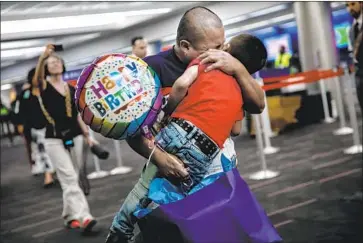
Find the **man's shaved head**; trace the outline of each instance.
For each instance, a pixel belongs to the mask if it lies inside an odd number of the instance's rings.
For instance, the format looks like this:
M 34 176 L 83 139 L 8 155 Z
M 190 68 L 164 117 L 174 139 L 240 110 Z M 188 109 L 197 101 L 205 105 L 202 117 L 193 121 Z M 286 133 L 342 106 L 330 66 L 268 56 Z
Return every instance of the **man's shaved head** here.
M 204 7 L 199 6 L 190 9 L 186 11 L 179 23 L 177 31 L 177 43 L 180 43 L 181 40 L 186 40 L 192 43 L 193 45 L 199 41 L 203 38 L 207 29 L 212 28 L 224 28 L 221 19 L 212 11 Z
M 205 51 L 209 49 L 222 49 L 224 44 L 225 39 L 224 32 L 224 28 L 221 19 L 213 12 L 207 8 L 203 7 L 194 7 L 185 12 L 180 21 L 177 32 L 176 44 L 176 48 L 181 55 L 184 62 L 188 63 L 191 60 L 195 58 L 200 54 Z

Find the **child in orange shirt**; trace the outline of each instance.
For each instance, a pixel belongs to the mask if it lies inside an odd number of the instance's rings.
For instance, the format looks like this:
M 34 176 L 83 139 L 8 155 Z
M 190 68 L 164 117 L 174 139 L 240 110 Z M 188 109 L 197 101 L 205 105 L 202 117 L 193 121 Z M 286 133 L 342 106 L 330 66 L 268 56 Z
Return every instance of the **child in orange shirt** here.
M 243 118 L 243 110 L 242 112 L 243 101 L 240 88 L 237 82 L 234 78 L 219 70 L 214 70 L 204 73 L 205 65 L 199 65 L 199 60 L 193 60 L 185 72 L 173 85 L 165 111 L 166 114 L 171 114 L 168 119 L 167 124 L 158 134 L 155 138 L 156 145 L 161 149 L 176 156 L 183 161 L 188 168 L 190 177 L 181 184 L 183 190 L 187 192 L 201 181 L 205 175 L 213 159 L 219 152 L 229 135 L 238 135 L 241 129 L 241 122 Z M 267 57 L 267 52 L 262 42 L 256 37 L 246 34 L 242 34 L 231 39 L 228 52 L 242 63 L 251 74 L 261 69 L 265 64 Z

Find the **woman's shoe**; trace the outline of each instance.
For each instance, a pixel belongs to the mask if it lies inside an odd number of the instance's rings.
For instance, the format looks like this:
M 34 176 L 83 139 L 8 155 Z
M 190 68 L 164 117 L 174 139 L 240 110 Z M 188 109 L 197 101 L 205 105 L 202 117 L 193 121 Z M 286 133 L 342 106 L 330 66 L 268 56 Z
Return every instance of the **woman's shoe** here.
M 53 182 L 45 183 L 44 183 L 43 187 L 46 189 L 51 187 L 55 185 L 56 184 L 55 181 L 51 181 Z
M 83 221 L 82 228 L 84 232 L 88 232 L 92 231 L 92 229 L 97 223 L 98 222 L 94 219 L 86 219 Z
M 44 188 L 48 188 L 54 185 L 55 185 L 55 181 L 54 180 L 51 172 L 45 172 L 44 175 Z
M 70 229 L 76 229 L 80 228 L 81 224 L 80 225 L 80 221 L 76 220 L 73 220 L 66 222 L 66 227 Z

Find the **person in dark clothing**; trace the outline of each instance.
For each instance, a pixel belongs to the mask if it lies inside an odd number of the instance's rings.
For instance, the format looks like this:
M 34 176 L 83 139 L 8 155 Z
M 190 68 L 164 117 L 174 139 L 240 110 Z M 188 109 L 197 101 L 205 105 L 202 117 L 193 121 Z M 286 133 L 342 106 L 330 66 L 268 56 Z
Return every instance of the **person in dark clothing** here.
M 346 4 L 348 12 L 351 14 L 354 19 L 353 22 L 352 27 L 350 30 L 350 40 L 352 48 L 352 57 L 354 61 L 355 67 L 355 75 L 357 94 L 360 106 L 361 112 L 363 115 L 363 40 L 363 2 L 347 2 Z
M 299 73 L 302 71 L 299 55 L 297 52 L 294 52 L 294 53 L 291 58 L 290 61 L 290 74 L 294 74 Z
M 346 5 L 348 11 L 352 16 L 354 18 L 352 27 L 350 31 L 350 40 L 352 48 L 352 56 L 354 61 L 355 67 L 355 74 L 356 86 L 357 94 L 362 116 L 363 114 L 363 2 L 357 2 L 347 2 Z M 344 198 L 348 200 L 353 200 L 362 201 L 363 197 L 362 189 L 350 197 Z
M 137 37 L 132 38 L 131 42 L 132 46 L 132 55 L 133 55 L 140 58 L 145 58 L 147 55 L 147 47 L 148 45 L 146 40 L 141 36 L 137 36 Z
M 28 158 L 32 168 L 32 175 L 40 174 L 44 172 L 44 187 L 48 187 L 54 184 L 53 176 L 54 170 L 52 163 L 49 157 L 44 148 L 45 131 L 45 127 L 47 122 L 41 110 L 37 97 L 32 94 L 32 80 L 35 74 L 35 67 L 28 72 L 27 83 L 24 84 L 20 93 L 17 99 L 19 103 L 19 109 L 16 111 L 18 115 L 20 122 L 24 128 L 23 132 L 26 143 L 26 147 L 28 154 Z
M 10 129 L 11 117 L 11 110 L 3 104 L 2 99 L 0 102 L 0 118 L 1 130 L 1 134 L 5 136 L 5 128 L 6 126 L 7 133 L 6 135 L 9 139 L 10 140 L 10 144 L 13 144 L 13 134 L 12 134 Z

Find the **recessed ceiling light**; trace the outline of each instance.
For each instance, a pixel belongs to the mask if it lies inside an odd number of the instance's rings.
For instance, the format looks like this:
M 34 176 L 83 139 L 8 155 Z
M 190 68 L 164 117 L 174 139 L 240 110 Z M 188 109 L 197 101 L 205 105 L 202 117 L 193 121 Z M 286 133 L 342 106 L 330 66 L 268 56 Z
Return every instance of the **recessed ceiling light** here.
M 34 40 L 29 40 L 15 41 L 11 41 L 1 42 L 1 50 L 5 50 L 18 48 L 22 48 L 40 46 L 45 45 L 48 43 L 50 43 L 54 41 L 51 39 L 36 39 Z
M 12 85 L 10 84 L 3 84 L 5 85 L 1 85 L 1 90 L 3 91 L 8 90 L 12 88 Z
M 121 25 L 126 22 L 128 17 L 137 16 L 153 15 L 167 13 L 171 11 L 171 8 L 160 8 L 156 9 L 151 9 L 130 11 L 109 13 L 83 15 L 46 18 L 31 19 L 10 21 L 1 21 L 1 34 L 6 34 L 19 33 L 51 30 L 64 29 L 78 28 L 95 26 L 112 25 Z

